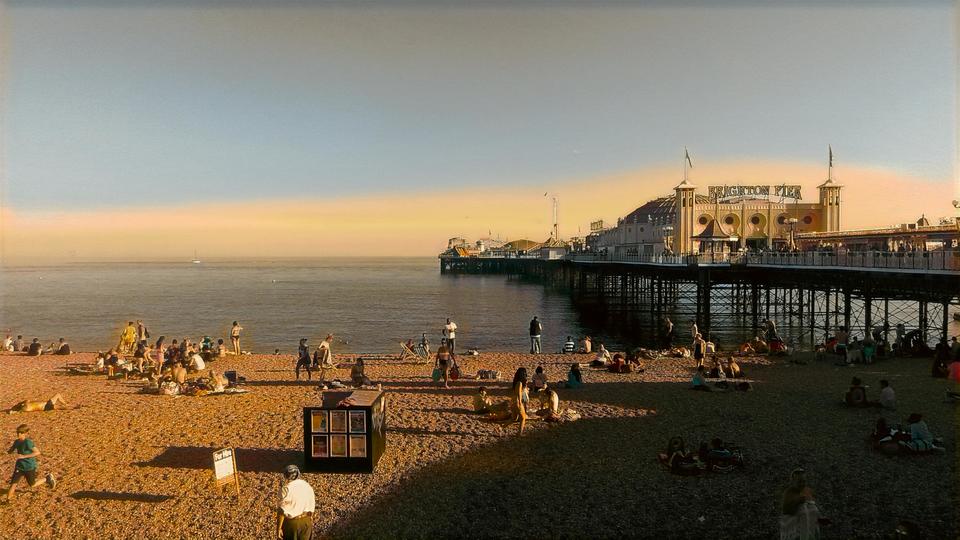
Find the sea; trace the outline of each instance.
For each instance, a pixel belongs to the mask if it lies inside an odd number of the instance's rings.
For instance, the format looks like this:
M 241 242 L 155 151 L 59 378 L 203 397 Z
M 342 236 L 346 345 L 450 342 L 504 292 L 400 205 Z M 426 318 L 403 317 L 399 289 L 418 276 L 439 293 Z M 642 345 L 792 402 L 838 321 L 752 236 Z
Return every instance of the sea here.
M 588 335 L 614 349 L 655 343 L 655 322 L 620 312 L 599 312 L 574 301 L 568 293 L 517 276 L 441 274 L 438 258 L 417 258 L 340 258 L 268 260 L 217 260 L 164 262 L 86 263 L 5 267 L 0 273 L 0 332 L 40 339 L 44 346 L 63 336 L 75 351 L 103 351 L 115 345 L 126 321 L 143 320 L 154 342 L 161 334 L 169 341 L 186 337 L 195 341 L 205 335 L 227 341 L 232 320 L 242 325 L 242 349 L 257 353 L 295 353 L 300 338 L 307 338 L 311 348 L 328 334 L 334 334 L 334 353 L 399 354 L 399 342 L 425 335 L 436 346 L 448 317 L 458 324 L 457 348 L 493 351 L 529 351 L 528 326 L 533 315 L 543 322 L 543 352 L 559 352 L 566 337 Z M 753 336 L 754 328 L 735 327 L 716 331 L 713 338 L 728 345 Z M 673 316 L 680 340 L 692 321 L 682 313 Z M 951 336 L 960 331 L 959 323 L 951 323 Z M 781 332 L 791 337 L 792 328 L 781 325 Z
M 127 321 L 143 320 L 151 335 L 151 341 L 165 335 L 167 342 L 188 337 L 194 341 L 205 335 L 228 342 L 229 331 L 233 320 L 242 325 L 242 349 L 257 353 L 295 353 L 300 337 L 313 347 L 328 334 L 334 334 L 334 352 L 398 354 L 400 342 L 426 335 L 435 348 L 448 317 L 458 325 L 457 349 L 502 350 L 529 350 L 528 324 L 533 315 L 542 319 L 544 351 L 559 350 L 567 334 L 577 336 L 587 332 L 566 294 L 506 276 L 442 276 L 437 257 L 416 258 L 327 258 L 323 259 L 178 262 L 76 263 L 42 266 L 6 267 L 0 274 L 0 332 L 40 339 L 45 345 L 63 336 L 75 351 L 105 350 L 116 344 Z

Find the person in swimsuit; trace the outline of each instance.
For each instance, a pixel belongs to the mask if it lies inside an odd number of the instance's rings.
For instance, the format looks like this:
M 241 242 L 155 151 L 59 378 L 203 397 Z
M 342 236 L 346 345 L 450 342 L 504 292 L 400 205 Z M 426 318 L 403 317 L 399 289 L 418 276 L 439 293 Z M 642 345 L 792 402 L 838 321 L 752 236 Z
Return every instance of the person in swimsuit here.
M 47 401 L 41 401 L 25 400 L 18 403 L 9 409 L 7 413 L 11 414 L 21 412 L 37 412 L 67 409 L 68 405 L 60 394 L 57 394 Z
M 231 340 L 233 347 L 233 354 L 238 356 L 241 354 L 240 343 L 240 334 L 243 329 L 237 321 L 233 321 L 231 332 Z

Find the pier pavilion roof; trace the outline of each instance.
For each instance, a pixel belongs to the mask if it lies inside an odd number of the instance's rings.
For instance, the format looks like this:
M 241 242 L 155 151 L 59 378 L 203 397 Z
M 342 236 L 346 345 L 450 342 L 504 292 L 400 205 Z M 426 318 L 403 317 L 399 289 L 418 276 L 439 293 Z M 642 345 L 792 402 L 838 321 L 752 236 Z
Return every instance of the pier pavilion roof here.
M 527 239 L 519 239 L 508 242 L 502 248 L 509 250 L 526 251 L 538 245 L 538 243 Z
M 676 210 L 675 195 L 670 195 L 651 200 L 633 211 L 623 218 L 622 222 L 627 223 L 647 223 L 651 221 L 664 222 L 672 222 Z M 706 204 L 711 202 L 709 197 L 697 194 L 695 202 L 698 204 Z

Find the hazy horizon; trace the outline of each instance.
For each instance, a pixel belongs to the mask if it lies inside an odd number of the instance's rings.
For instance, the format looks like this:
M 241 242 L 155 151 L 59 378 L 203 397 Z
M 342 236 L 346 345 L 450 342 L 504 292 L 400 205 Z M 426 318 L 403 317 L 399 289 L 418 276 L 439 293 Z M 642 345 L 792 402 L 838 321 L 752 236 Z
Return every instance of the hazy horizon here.
M 834 148 L 836 177 L 847 185 L 843 226 L 861 228 L 955 215 L 948 201 L 960 198 L 960 169 L 957 162 L 957 4 L 946 0 L 915 3 L 681 2 L 602 3 L 408 2 L 331 3 L 222 1 L 164 3 L 36 0 L 0 2 L 0 225 L 4 263 L 23 260 L 190 258 L 195 248 L 208 257 L 434 255 L 454 236 L 545 239 L 550 232 L 550 198 L 560 198 L 561 236 L 575 235 L 596 218 L 613 222 L 651 198 L 669 193 L 682 178 L 683 149 L 688 146 L 694 165 L 690 179 L 701 186 L 737 183 L 802 183 L 808 202 L 826 176 L 827 144 Z

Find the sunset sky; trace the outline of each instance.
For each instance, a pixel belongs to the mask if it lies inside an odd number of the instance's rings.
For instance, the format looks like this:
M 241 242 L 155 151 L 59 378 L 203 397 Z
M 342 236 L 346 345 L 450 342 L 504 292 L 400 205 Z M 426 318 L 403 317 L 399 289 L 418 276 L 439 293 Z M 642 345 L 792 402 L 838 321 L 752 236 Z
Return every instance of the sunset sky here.
M 954 1 L 812 3 L 804 2 L 470 2 L 309 2 L 199 1 L 150 2 L 21 0 L 0 7 L 0 173 L 4 259 L 189 258 L 196 249 L 207 257 L 367 255 L 435 255 L 452 235 L 546 238 L 549 228 L 549 194 L 561 198 L 561 235 L 573 235 L 597 218 L 614 221 L 651 197 L 666 194 L 681 180 L 683 148 L 688 146 L 695 165 L 690 177 L 700 186 L 737 182 L 802 184 L 809 200 L 826 175 L 827 143 L 836 153 L 835 174 L 846 186 L 844 227 L 864 227 L 951 215 L 950 199 L 959 198 L 957 162 L 957 13 Z

